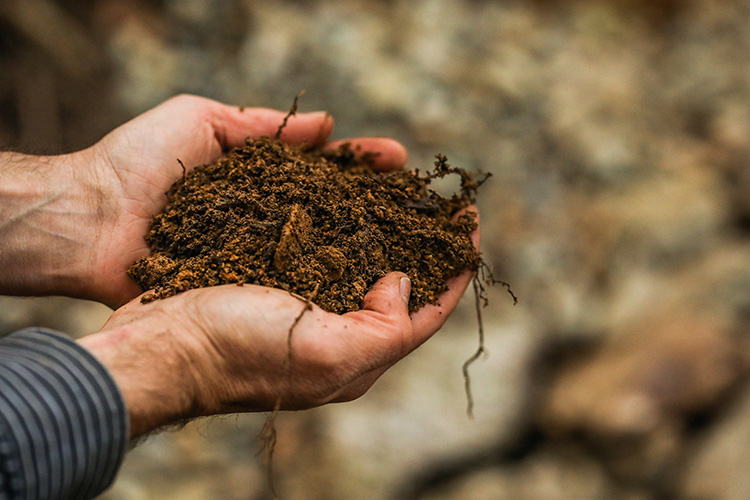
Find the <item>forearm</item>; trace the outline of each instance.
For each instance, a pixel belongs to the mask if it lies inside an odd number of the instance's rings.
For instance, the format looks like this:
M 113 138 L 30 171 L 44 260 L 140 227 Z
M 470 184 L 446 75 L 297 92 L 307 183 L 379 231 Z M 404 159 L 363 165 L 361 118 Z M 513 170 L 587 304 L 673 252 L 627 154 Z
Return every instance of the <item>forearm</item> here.
M 144 326 L 140 320 L 82 338 L 79 343 L 105 366 L 119 387 L 127 406 L 130 424 L 130 439 L 137 438 L 165 426 L 198 416 L 189 369 L 190 360 L 180 352 L 169 326 L 155 327 Z
M 97 238 L 102 219 L 101 196 L 94 184 L 83 179 L 72 163 L 71 156 L 32 156 L 13 153 L 0 153 L 0 264 L 0 294 L 25 295 L 63 294 L 78 296 L 85 296 L 86 276 L 92 265 L 91 249 Z

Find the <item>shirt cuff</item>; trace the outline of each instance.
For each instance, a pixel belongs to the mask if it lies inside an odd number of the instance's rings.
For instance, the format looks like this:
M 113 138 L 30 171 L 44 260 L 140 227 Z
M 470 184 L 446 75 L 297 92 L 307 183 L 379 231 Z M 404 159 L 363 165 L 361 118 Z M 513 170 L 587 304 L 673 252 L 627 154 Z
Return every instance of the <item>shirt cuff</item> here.
M 113 379 L 101 363 L 75 341 L 51 331 L 40 329 L 27 329 L 0 339 L 0 497 L 27 499 L 90 499 L 107 489 L 114 481 L 128 446 L 129 420 L 124 400 Z

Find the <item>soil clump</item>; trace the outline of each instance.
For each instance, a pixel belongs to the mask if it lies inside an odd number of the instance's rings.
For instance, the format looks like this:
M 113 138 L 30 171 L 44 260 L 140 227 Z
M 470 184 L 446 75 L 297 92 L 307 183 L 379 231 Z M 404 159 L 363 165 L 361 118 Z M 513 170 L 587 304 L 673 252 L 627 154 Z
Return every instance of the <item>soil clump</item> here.
M 199 166 L 184 175 L 167 192 L 168 202 L 163 212 L 154 218 L 146 240 L 152 253 L 136 262 L 128 273 L 147 293 L 142 301 L 165 298 L 189 289 L 226 284 L 254 284 L 284 289 L 314 302 L 326 311 L 340 314 L 359 309 L 365 294 L 377 280 L 390 271 L 403 271 L 412 279 L 411 311 L 436 302 L 447 287 L 445 281 L 467 269 L 477 270 L 482 261 L 469 236 L 478 225 L 472 214 L 459 212 L 474 202 L 479 181 L 462 169 L 450 166 L 444 156 L 437 154 L 434 169 L 426 173 L 403 171 L 380 173 L 372 169 L 372 155 L 358 154 L 346 145 L 332 152 L 286 144 L 274 138 L 251 139 L 212 164 Z M 460 192 L 445 198 L 429 187 L 432 180 L 451 174 L 461 176 Z

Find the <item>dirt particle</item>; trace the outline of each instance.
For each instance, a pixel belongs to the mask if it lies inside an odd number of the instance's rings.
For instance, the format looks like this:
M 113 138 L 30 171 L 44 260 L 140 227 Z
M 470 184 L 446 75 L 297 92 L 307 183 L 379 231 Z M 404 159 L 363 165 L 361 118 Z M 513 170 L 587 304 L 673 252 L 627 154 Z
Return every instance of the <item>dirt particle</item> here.
M 128 273 L 144 290 L 154 290 L 142 300 L 146 301 L 167 297 L 189 289 L 231 283 L 245 283 L 280 288 L 305 298 L 315 294 L 314 302 L 327 311 L 341 314 L 361 308 L 363 297 L 377 280 L 393 270 L 406 273 L 412 279 L 411 312 L 438 300 L 449 279 L 466 269 L 478 269 L 481 259 L 469 236 L 477 226 L 472 214 L 457 214 L 473 202 L 479 183 L 469 173 L 449 165 L 444 156 L 438 156 L 433 172 L 424 173 L 405 171 L 378 173 L 371 168 L 371 156 L 359 155 L 346 145 L 333 152 L 285 144 L 279 140 L 266 137 L 249 141 L 212 164 L 195 167 L 169 189 L 166 209 L 154 218 L 146 238 L 152 253 L 136 262 Z M 428 187 L 432 179 L 458 173 L 461 179 L 461 191 L 446 199 Z

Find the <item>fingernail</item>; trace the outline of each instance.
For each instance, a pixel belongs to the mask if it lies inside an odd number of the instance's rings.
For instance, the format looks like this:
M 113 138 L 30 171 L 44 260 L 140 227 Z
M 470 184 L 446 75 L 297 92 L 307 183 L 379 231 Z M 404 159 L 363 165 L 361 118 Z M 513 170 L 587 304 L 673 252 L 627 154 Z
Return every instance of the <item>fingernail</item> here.
M 402 277 L 400 280 L 400 293 L 405 303 L 408 305 L 410 296 L 411 288 L 411 280 L 407 277 Z
M 305 112 L 297 113 L 297 117 L 303 117 L 307 119 L 322 119 L 326 120 L 331 115 L 325 111 L 313 111 L 311 112 Z

